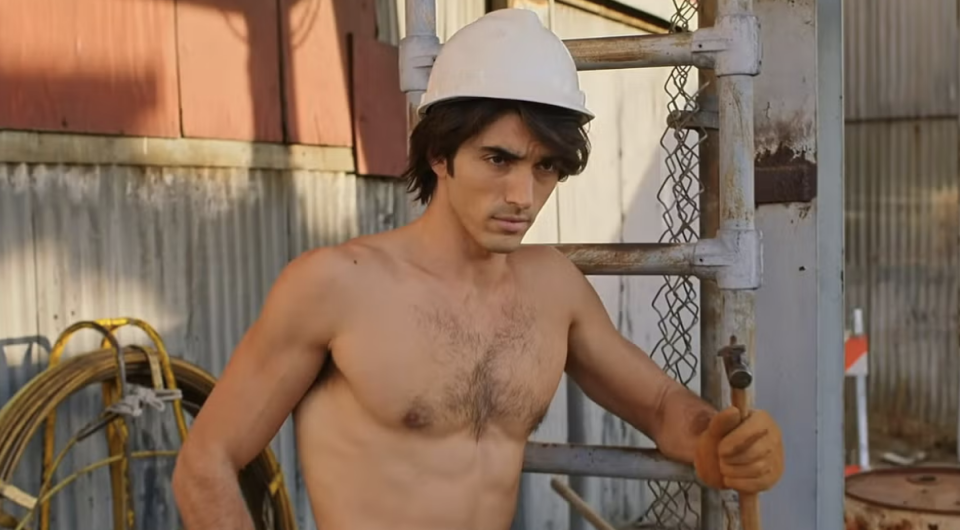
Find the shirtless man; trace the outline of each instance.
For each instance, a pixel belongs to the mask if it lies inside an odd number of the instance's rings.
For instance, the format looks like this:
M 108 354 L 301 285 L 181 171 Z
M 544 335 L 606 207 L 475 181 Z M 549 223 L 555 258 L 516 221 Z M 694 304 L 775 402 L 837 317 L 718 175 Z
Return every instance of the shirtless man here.
M 506 530 L 514 517 L 525 444 L 545 414 L 565 371 L 592 399 L 650 437 L 668 458 L 693 464 L 699 476 L 713 487 L 758 492 L 774 486 L 783 471 L 780 431 L 769 415 L 759 410 L 742 423 L 735 409 L 718 412 L 672 379 L 614 327 L 595 291 L 575 266 L 551 247 L 521 247 L 521 240 L 559 181 L 583 170 L 590 149 L 582 126 L 593 117 L 584 106 L 575 67 L 564 45 L 527 10 L 498 10 L 481 18 L 448 40 L 436 62 L 421 109 L 423 118 L 412 136 L 407 176 L 412 193 L 428 205 L 422 216 L 403 228 L 304 253 L 285 268 L 269 294 L 259 318 L 247 332 L 194 423 L 177 462 L 172 485 L 187 530 L 245 530 L 254 528 L 238 486 L 237 472 L 265 448 L 291 412 L 294 416 L 300 461 L 318 528 L 331 530 Z

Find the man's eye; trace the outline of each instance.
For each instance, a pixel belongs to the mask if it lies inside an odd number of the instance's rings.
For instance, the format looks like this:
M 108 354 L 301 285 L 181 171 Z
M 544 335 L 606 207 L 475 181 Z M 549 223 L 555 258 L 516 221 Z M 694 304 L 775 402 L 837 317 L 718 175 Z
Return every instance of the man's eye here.
M 488 161 L 495 165 L 501 165 L 505 163 L 505 159 L 501 156 L 497 155 L 493 155 L 487 158 Z

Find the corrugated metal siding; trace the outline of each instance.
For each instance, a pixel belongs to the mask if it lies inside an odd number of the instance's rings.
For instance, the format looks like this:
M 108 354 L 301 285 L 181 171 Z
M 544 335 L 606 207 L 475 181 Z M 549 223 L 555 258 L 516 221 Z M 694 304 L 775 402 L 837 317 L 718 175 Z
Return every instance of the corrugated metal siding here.
M 912 436 L 955 436 L 960 388 L 960 357 L 958 353 L 958 291 L 960 287 L 958 185 L 958 133 L 956 120 L 918 120 L 889 123 L 880 122 L 848 124 L 846 146 L 846 297 L 848 313 L 857 307 L 864 309 L 870 344 L 870 406 L 876 427 Z
M 874 428 L 923 443 L 955 439 L 960 391 L 960 357 L 958 353 L 958 238 L 958 141 L 960 61 L 957 3 L 951 0 L 903 2 L 896 0 L 848 0 L 845 4 L 846 126 L 846 266 L 845 277 L 847 314 L 858 307 L 864 310 L 870 343 L 870 409 Z
M 958 109 L 958 39 L 956 2 L 944 0 L 846 0 L 844 4 L 846 117 L 850 120 L 862 120 L 940 116 L 955 116 Z
M 241 169 L 169 169 L 129 167 L 0 165 L 0 335 L 0 396 L 5 401 L 44 365 L 51 344 L 65 327 L 78 320 L 134 315 L 156 326 L 171 352 L 219 375 L 240 337 L 257 314 L 270 285 L 288 260 L 310 247 L 338 243 L 363 231 L 384 230 L 408 222 L 415 212 L 404 199 L 401 183 L 393 180 L 360 179 L 344 173 L 253 171 Z M 112 526 L 107 473 L 95 473 L 82 478 L 58 495 L 53 510 L 54 529 L 72 530 L 79 521 L 92 528 Z M 138 463 L 137 502 L 141 528 L 173 528 L 177 524 L 168 482 L 173 462 L 170 458 Z M 309 530 L 313 525 L 298 469 L 290 421 L 272 444 L 285 470 L 290 495 L 296 504 L 300 528 Z M 87 389 L 61 408 L 58 424 L 58 447 L 101 410 L 98 389 Z M 168 448 L 178 447 L 173 421 L 159 421 L 148 413 L 138 423 L 135 442 L 139 447 Z M 15 484 L 28 491 L 37 492 L 41 450 L 38 437 L 19 467 Z M 106 456 L 106 447 L 101 438 L 92 438 L 79 446 L 65 459 L 62 469 L 73 470 Z M 89 350 L 99 343 L 92 332 L 77 335 L 67 352 Z M 122 342 L 146 340 L 136 331 L 119 334 Z

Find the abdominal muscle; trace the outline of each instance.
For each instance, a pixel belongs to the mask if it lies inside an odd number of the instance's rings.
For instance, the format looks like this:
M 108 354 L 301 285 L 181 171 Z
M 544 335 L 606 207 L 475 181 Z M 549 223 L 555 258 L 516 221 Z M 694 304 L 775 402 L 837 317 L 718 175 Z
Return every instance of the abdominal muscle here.
M 318 530 L 508 530 L 513 519 L 526 439 L 505 432 L 492 423 L 478 439 L 468 427 L 442 429 L 432 426 L 417 430 L 399 424 L 390 425 L 366 411 L 351 395 L 348 385 L 337 385 L 321 390 L 315 389 L 300 403 L 295 418 L 300 461 Z

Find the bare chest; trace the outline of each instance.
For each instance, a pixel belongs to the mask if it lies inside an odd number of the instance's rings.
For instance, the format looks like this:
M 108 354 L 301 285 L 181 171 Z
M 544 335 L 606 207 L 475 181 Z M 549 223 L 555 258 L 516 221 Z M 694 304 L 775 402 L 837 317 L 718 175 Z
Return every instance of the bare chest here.
M 541 422 L 557 389 L 565 360 L 566 330 L 556 317 L 532 304 L 510 299 L 472 307 L 423 302 L 407 304 L 399 314 L 378 314 L 376 331 L 352 336 L 344 347 L 350 350 L 338 366 L 363 406 L 380 420 L 399 428 L 436 433 L 467 431 L 479 438 L 487 429 L 497 428 L 526 438 Z

